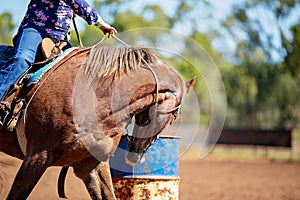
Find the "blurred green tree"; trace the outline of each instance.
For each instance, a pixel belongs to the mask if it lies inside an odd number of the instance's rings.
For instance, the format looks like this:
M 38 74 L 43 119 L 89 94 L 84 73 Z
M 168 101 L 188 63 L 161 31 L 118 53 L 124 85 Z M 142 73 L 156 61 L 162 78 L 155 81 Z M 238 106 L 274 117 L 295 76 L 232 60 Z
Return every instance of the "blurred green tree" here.
M 227 120 L 233 122 L 241 126 L 266 128 L 283 127 L 295 127 L 297 123 L 298 109 L 300 96 L 295 77 L 299 76 L 299 59 L 300 54 L 299 47 L 299 15 L 295 14 L 299 10 L 300 2 L 295 0 L 284 1 L 280 0 L 246 0 L 241 3 L 237 4 L 233 7 L 232 14 L 227 17 L 223 22 L 223 26 L 230 33 L 236 44 L 236 48 L 233 60 L 236 66 L 223 70 L 229 107 L 234 110 L 235 120 L 229 119 Z M 294 23 L 291 27 L 292 38 L 289 31 L 286 30 L 286 24 Z
M 298 88 L 300 88 L 300 43 L 300 23 L 292 26 L 290 29 L 292 33 L 292 37 L 293 39 L 291 41 L 289 40 L 283 35 L 283 43 L 287 53 L 286 57 L 284 62 L 287 67 L 293 76 L 294 77 L 296 78 L 299 86 Z
M 12 43 L 12 31 L 14 30 L 15 26 L 15 25 L 12 20 L 12 14 L 8 12 L 3 12 L 5 13 L 0 14 L 0 44 L 4 44 L 11 45 Z

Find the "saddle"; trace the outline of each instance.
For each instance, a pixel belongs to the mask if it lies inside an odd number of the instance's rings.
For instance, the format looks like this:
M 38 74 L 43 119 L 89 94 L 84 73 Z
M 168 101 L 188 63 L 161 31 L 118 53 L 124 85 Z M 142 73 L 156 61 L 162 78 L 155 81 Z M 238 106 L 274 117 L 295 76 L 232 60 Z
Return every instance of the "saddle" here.
M 23 110 L 26 106 L 26 101 L 22 98 L 37 82 L 30 82 L 30 85 L 28 85 L 30 78 L 29 74 L 37 71 L 49 63 L 54 60 L 60 55 L 61 55 L 63 51 L 62 49 L 65 48 L 67 43 L 63 43 L 55 44 L 50 38 L 45 38 L 41 43 L 37 52 L 35 63 L 25 72 L 23 74 L 15 83 L 11 85 L 4 95 L 2 99 L 5 103 L 5 107 L 4 112 L 7 112 L 8 116 L 4 120 L 3 128 L 9 131 L 14 131 L 18 121 L 21 116 Z M 3 65 L 5 59 L 9 59 L 12 55 L 13 47 L 7 47 L 7 45 L 4 49 L 2 45 L 3 50 L 0 54 L 2 61 Z M 26 84 L 26 89 L 24 89 Z

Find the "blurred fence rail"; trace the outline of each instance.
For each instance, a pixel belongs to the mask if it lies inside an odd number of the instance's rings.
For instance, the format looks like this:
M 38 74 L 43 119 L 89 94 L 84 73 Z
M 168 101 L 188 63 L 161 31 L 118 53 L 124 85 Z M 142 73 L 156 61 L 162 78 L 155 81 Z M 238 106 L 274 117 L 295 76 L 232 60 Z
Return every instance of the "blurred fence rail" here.
M 298 161 L 300 160 L 299 151 L 300 153 L 300 132 L 296 130 L 290 129 L 277 129 L 273 130 L 253 129 L 234 129 L 224 128 L 211 155 L 227 158 L 245 158 L 254 159 L 265 158 L 273 160 L 273 159 L 277 160 Z
M 217 144 L 239 145 L 248 145 L 261 146 L 284 147 L 291 148 L 292 146 L 292 129 L 278 129 L 273 130 L 251 129 L 225 129 L 227 128 L 223 129 L 221 134 L 217 142 Z

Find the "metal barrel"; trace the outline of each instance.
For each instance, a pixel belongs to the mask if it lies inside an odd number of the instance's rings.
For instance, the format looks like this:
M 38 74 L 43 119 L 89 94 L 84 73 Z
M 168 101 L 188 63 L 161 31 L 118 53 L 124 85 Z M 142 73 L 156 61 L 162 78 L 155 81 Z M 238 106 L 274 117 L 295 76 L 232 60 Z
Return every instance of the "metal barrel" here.
M 166 199 L 175 200 L 179 199 L 179 184 L 180 180 L 179 165 L 179 144 L 180 138 L 171 136 L 161 136 L 147 151 L 145 157 L 145 162 L 132 166 L 125 164 L 125 154 L 128 143 L 127 137 L 122 137 L 118 148 L 110 160 L 110 166 L 116 197 L 120 200 L 147 200 L 145 199 L 157 200 Z

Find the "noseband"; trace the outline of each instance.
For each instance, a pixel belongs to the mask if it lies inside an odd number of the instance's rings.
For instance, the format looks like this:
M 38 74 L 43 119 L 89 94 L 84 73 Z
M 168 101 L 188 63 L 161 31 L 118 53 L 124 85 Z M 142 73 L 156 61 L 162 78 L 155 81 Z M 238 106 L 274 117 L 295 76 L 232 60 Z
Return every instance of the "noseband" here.
M 166 111 L 164 110 L 157 110 L 157 113 L 162 114 L 171 114 L 176 115 L 180 112 L 181 104 L 179 104 L 179 105 L 171 109 Z

